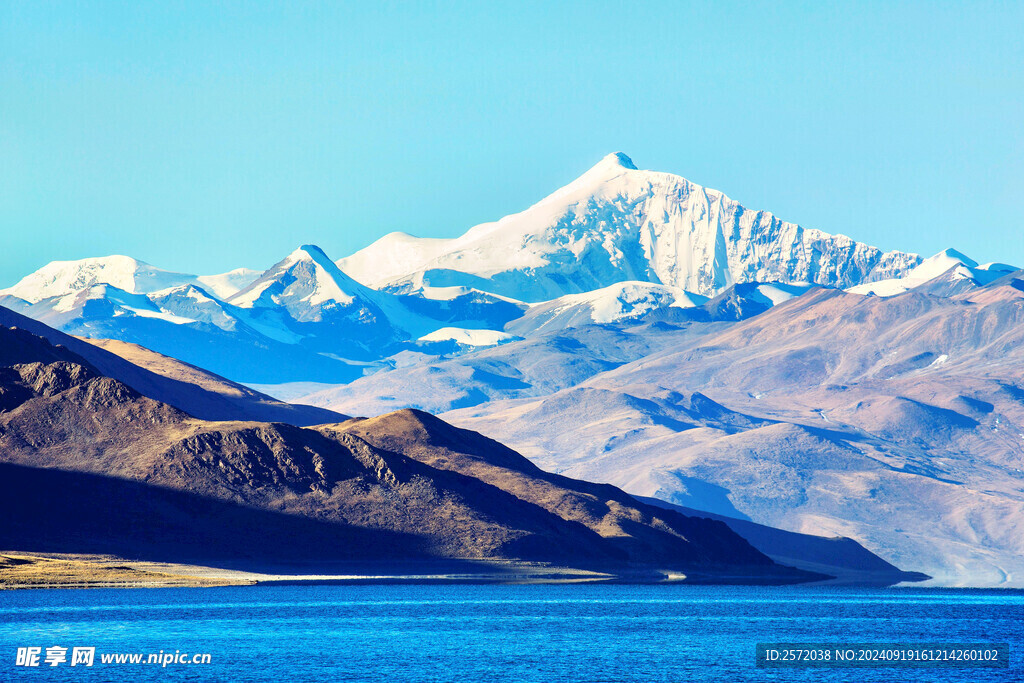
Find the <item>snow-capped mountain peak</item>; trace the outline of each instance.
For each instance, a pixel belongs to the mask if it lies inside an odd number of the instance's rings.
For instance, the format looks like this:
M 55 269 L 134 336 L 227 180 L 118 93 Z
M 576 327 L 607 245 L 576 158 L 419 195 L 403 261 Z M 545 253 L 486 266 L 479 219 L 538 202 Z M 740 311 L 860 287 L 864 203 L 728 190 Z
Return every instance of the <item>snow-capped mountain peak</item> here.
M 546 199 L 556 197 L 566 191 L 607 181 L 622 175 L 627 172 L 639 170 L 630 157 L 621 152 L 615 152 L 605 156 L 597 163 L 571 183 L 550 195 Z
M 303 245 L 266 271 L 249 286 L 227 300 L 234 305 L 245 308 L 261 305 L 304 305 L 311 308 L 320 308 L 326 306 L 347 306 L 353 303 L 356 297 L 368 290 L 345 274 L 327 256 L 320 248 L 314 245 Z
M 961 265 L 971 268 L 978 268 L 978 263 L 961 252 L 952 248 L 948 248 L 923 261 L 907 275 L 913 277 L 935 277 L 949 270 L 949 268 Z
M 431 259 L 445 252 L 452 240 L 448 239 L 415 237 L 403 232 L 393 232 L 383 236 L 365 248 L 348 257 L 337 260 L 336 265 L 344 272 L 362 284 L 375 288 L 390 281 L 418 270 Z
M 438 344 L 438 329 L 462 346 L 498 338 L 497 332 L 520 334 L 592 324 L 631 324 L 636 321 L 689 319 L 705 313 L 678 309 L 707 306 L 708 317 L 734 310 L 751 315 L 815 285 L 842 287 L 945 268 L 948 262 L 972 270 L 971 279 L 951 283 L 954 290 L 1006 270 L 998 266 L 981 267 L 957 252 L 947 251 L 923 263 L 918 255 L 882 251 L 851 239 L 787 223 L 766 212 L 748 210 L 723 194 L 672 174 L 641 169 L 619 151 L 604 157 L 579 177 L 523 211 L 470 229 L 455 239 L 423 239 L 393 232 L 353 255 L 334 263 L 317 245 L 303 244 L 264 272 L 243 269 L 202 277 L 164 271 L 123 255 L 52 263 L 0 294 L 0 303 L 78 334 L 115 337 L 149 345 L 171 355 L 183 353 L 246 378 L 253 376 L 249 362 L 199 349 L 229 343 L 243 355 L 273 347 L 281 364 L 277 372 L 260 374 L 288 378 L 292 367 L 302 367 L 303 377 L 351 377 L 357 362 L 378 361 L 399 350 Z
M 324 261 L 330 262 L 326 255 L 320 247 L 310 244 L 304 244 L 295 250 L 284 259 L 280 263 L 286 266 L 302 261 L 310 261 L 316 263 L 320 263 Z
M 151 293 L 153 298 L 161 298 L 174 296 L 191 299 L 199 303 L 207 303 L 215 300 L 206 290 L 193 284 L 188 284 L 178 285 L 161 290 L 158 290 Z
M 227 299 L 249 285 L 260 275 L 262 271 L 246 268 L 238 268 L 221 274 L 196 277 L 197 282 L 208 292 L 221 299 Z
M 403 257 L 404 263 L 417 266 L 406 274 L 374 285 L 397 292 L 414 292 L 426 287 L 466 286 L 534 303 L 602 288 L 621 282 L 640 281 L 662 284 L 704 296 L 712 296 L 739 282 L 809 282 L 838 288 L 903 275 L 921 262 L 916 254 L 882 251 L 840 235 L 831 235 L 783 221 L 768 212 L 749 210 L 720 192 L 703 187 L 677 175 L 638 169 L 624 153 L 614 153 L 605 157 L 583 175 L 522 212 L 471 228 L 462 236 L 442 244 L 405 243 L 414 254 Z M 358 271 L 379 258 L 382 248 L 372 245 L 345 260 Z
M 607 155 L 600 161 L 572 182 L 547 196 L 532 206 L 529 210 L 536 210 L 546 206 L 584 201 L 591 196 L 599 196 L 608 194 L 605 186 L 626 175 L 643 175 L 627 154 L 616 152 Z M 610 192 L 614 195 L 620 190 L 616 187 Z
M 633 163 L 632 159 L 622 152 L 615 152 L 608 155 L 598 164 L 614 164 L 620 167 L 631 170 L 638 170 L 638 167 Z
M 55 296 L 63 296 L 90 288 L 94 285 L 110 285 L 128 293 L 147 294 L 188 284 L 197 285 L 220 298 L 227 298 L 247 285 L 259 275 L 259 271 L 241 268 L 217 275 L 199 276 L 160 269 L 140 260 L 125 255 L 112 255 L 67 261 L 53 261 L 27 276 L 11 287 L 0 290 L 0 296 L 11 295 L 33 304 Z
M 25 277 L 12 287 L 0 291 L 0 295 L 12 295 L 30 303 L 37 303 L 45 299 L 87 289 L 93 285 L 106 284 L 130 293 L 146 293 L 192 281 L 193 276 L 162 270 L 122 254 L 70 261 L 54 261 Z
M 950 281 L 983 286 L 1009 273 L 1018 270 L 1015 266 L 993 263 L 982 265 L 955 249 L 948 248 L 921 262 L 902 277 L 861 284 L 846 289 L 851 293 L 884 297 L 895 296 L 933 281 L 944 276 Z

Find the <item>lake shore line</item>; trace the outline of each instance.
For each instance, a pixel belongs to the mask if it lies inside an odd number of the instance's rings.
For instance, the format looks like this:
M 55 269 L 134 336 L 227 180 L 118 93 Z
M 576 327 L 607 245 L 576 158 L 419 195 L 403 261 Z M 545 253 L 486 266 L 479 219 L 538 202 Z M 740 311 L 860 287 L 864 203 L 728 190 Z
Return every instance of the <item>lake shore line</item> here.
M 276 566 L 262 567 L 258 570 L 179 563 L 131 560 L 108 555 L 0 552 L 0 590 L 47 589 L 201 587 L 335 583 L 567 583 L 613 581 L 621 578 L 615 574 L 530 563 L 481 563 L 468 572 L 464 563 L 412 563 L 386 566 L 358 564 L 346 565 L 326 565 L 311 573 L 309 567 Z M 652 581 L 658 577 L 652 573 L 647 578 Z M 663 580 L 670 581 L 677 577 L 665 576 Z
M 208 587 L 233 586 L 317 584 L 513 584 L 627 583 L 756 584 L 775 585 L 792 581 L 769 575 L 751 576 L 738 573 L 708 574 L 655 569 L 647 567 L 607 570 L 554 566 L 542 563 L 507 561 L 406 562 L 389 564 L 337 563 L 317 565 L 268 565 L 256 567 L 239 564 L 228 566 L 134 560 L 109 555 L 0 551 L 0 590 L 49 589 Z

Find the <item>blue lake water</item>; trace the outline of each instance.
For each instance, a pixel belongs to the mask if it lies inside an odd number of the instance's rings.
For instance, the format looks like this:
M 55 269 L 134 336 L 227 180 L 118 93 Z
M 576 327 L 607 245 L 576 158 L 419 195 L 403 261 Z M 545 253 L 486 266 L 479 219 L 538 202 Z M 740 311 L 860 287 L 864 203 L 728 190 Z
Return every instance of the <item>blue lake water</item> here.
M 166 681 L 183 680 L 267 681 L 525 681 L 532 682 L 579 681 L 987 681 L 1024 680 L 1024 591 L 767 587 L 576 585 L 357 585 L 307 585 L 223 588 L 0 592 L 0 680 Z M 1012 669 L 826 669 L 775 670 L 754 668 L 756 642 L 1010 642 Z M 103 653 L 160 653 L 210 653 L 210 664 L 102 664 Z M 46 666 L 42 659 L 50 646 L 83 646 L 97 648 L 93 667 Z M 18 647 L 40 646 L 42 667 L 16 666 Z

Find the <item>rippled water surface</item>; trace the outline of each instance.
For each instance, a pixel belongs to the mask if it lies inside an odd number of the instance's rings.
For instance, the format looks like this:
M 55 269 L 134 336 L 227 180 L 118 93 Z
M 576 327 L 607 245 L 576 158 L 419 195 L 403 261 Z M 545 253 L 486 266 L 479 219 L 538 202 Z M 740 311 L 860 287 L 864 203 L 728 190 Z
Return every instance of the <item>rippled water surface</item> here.
M 425 681 L 820 681 L 1024 681 L 1024 593 L 1016 591 L 893 589 L 851 589 L 678 586 L 566 585 L 482 586 L 453 585 L 311 585 L 182 589 L 0 592 L 0 680 Z M 1011 670 L 948 669 L 938 670 L 891 669 L 769 670 L 755 668 L 755 644 L 767 642 L 1010 642 Z M 211 664 L 102 664 L 100 655 L 115 653 L 161 653 L 210 653 Z M 72 647 L 96 647 L 94 666 L 45 665 L 46 647 Z M 17 667 L 17 648 L 33 646 L 42 648 L 39 668 Z

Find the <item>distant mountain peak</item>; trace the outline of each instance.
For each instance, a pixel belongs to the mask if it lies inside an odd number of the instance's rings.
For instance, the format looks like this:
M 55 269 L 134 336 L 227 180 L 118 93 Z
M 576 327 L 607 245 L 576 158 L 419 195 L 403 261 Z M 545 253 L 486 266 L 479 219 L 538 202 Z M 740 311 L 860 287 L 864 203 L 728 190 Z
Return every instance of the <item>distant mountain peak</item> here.
M 666 285 L 711 298 L 736 282 L 805 282 L 843 288 L 866 282 L 902 276 L 922 261 L 917 254 L 884 251 L 840 235 L 832 235 L 783 221 L 769 212 L 748 209 L 717 190 L 706 188 L 675 174 L 639 169 L 627 155 L 617 152 L 609 154 L 579 177 L 519 213 L 472 227 L 459 238 L 438 243 L 404 239 L 402 260 L 406 273 L 382 278 L 380 265 L 394 240 L 369 247 L 342 261 L 354 278 L 391 292 L 412 293 L 427 287 L 463 286 L 532 303 L 600 289 L 622 281 L 643 281 Z
M 262 300 L 265 305 L 279 305 L 283 296 L 297 298 L 310 307 L 335 304 L 348 305 L 352 303 L 356 295 L 363 293 L 364 288 L 340 270 L 336 264 L 318 246 L 307 244 L 299 247 L 282 260 L 273 266 L 251 284 L 230 298 L 229 303 L 249 308 Z
M 0 291 L 0 295 L 9 294 L 34 304 L 51 297 L 88 289 L 95 285 L 110 285 L 130 293 L 141 293 L 163 288 L 191 280 L 193 276 L 163 270 L 131 257 L 122 254 L 65 261 L 54 261 L 25 277 L 13 286 Z
M 630 157 L 622 152 L 615 152 L 605 156 L 598 165 L 601 166 L 616 166 L 630 170 L 639 170 Z
M 310 244 L 303 244 L 290 254 L 289 258 L 302 259 L 309 259 L 318 261 L 323 260 L 329 260 L 324 251 L 316 245 Z
M 607 155 L 574 181 L 554 192 L 540 202 L 541 204 L 573 194 L 580 191 L 591 191 L 593 187 L 620 176 L 626 172 L 639 170 L 632 160 L 625 154 L 621 152 L 615 152 Z
M 923 263 L 942 261 L 946 260 L 959 262 L 969 267 L 977 267 L 978 263 L 961 252 L 953 248 L 948 248 L 927 259 Z
M 943 291 L 947 293 L 961 290 L 975 286 L 986 286 L 1009 273 L 1016 271 L 1016 266 L 997 263 L 979 264 L 959 251 L 952 248 L 948 248 L 922 261 L 915 267 L 901 277 L 860 284 L 846 289 L 852 293 L 885 297 L 898 295 L 931 282 L 939 288 L 932 287 L 931 292 Z
M 299 262 L 307 262 L 312 264 L 316 267 L 313 273 L 314 277 L 321 278 L 326 277 L 333 281 L 339 287 L 349 291 L 346 295 L 366 289 L 340 269 L 319 246 L 311 244 L 303 244 L 273 268 L 278 269 L 285 269 Z

